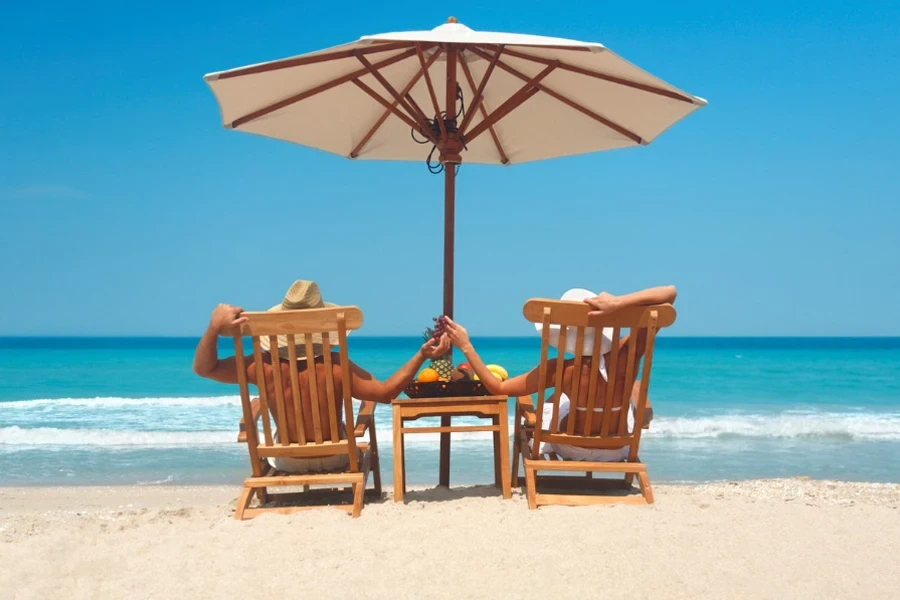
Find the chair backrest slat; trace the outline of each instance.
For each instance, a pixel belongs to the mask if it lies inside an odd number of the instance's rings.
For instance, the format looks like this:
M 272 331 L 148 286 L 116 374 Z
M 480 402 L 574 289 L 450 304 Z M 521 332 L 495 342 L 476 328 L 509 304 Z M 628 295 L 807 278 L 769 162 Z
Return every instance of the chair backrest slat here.
M 243 416 L 244 420 L 252 471 L 254 476 L 262 476 L 262 471 L 257 450 L 258 442 L 257 430 L 253 421 L 250 397 L 242 337 L 239 332 L 232 335 L 234 344 Z
M 582 362 L 583 358 L 583 349 L 585 333 L 585 327 L 577 327 L 576 333 L 575 354 L 570 403 L 571 408 L 567 425 L 566 432 L 570 435 L 574 434 L 576 422 L 577 407 L 582 406 L 580 398 L 581 393 L 580 386 Z
M 621 328 L 615 326 L 611 344 L 610 359 L 607 365 L 607 382 L 604 407 L 602 415 L 601 429 L 600 436 L 606 436 L 609 432 L 610 424 L 613 419 L 613 402 L 615 394 L 615 386 L 617 379 L 617 370 L 618 366 L 617 361 L 619 353 L 619 345 Z M 595 359 L 599 363 L 599 357 Z
M 659 310 L 650 310 L 647 331 L 646 347 L 644 353 L 639 396 L 635 411 L 633 436 L 634 440 L 629 453 L 629 461 L 635 461 L 638 456 L 638 450 L 650 382 L 651 371 L 657 326 L 659 321 Z
M 329 425 L 330 437 L 332 441 L 336 441 L 340 439 L 338 423 L 338 413 L 336 413 L 335 404 L 333 400 L 333 374 L 326 371 L 325 375 L 327 408 L 329 417 Z M 328 332 L 322 332 L 322 336 L 323 342 L 328 336 Z M 332 392 L 327 394 L 328 388 L 332 388 Z M 323 355 L 324 353 L 324 344 L 323 346 Z
M 261 405 L 260 415 L 263 425 L 264 437 L 266 445 L 271 446 L 273 443 L 272 439 L 271 426 L 269 419 L 270 416 L 268 402 L 268 395 L 266 387 L 265 370 L 260 346 L 259 337 L 253 337 L 254 362 L 256 375 L 256 381 Z
M 325 387 L 331 420 L 333 424 L 332 430 L 332 440 L 339 439 L 337 427 L 337 418 L 335 412 L 335 400 L 333 366 L 331 355 L 331 348 L 329 336 L 327 332 L 323 332 L 322 336 L 323 342 L 323 353 L 325 376 Z
M 619 425 L 616 431 L 617 434 L 622 435 L 627 434 L 627 418 L 630 407 L 631 392 L 634 384 L 636 351 L 639 335 L 639 329 L 633 328 L 629 331 L 624 387 L 622 393 L 622 410 L 619 416 Z
M 654 343 L 657 330 L 675 323 L 675 308 L 667 304 L 627 308 L 608 315 L 589 316 L 590 307 L 583 303 L 538 299 L 526 302 L 523 312 L 529 321 L 542 324 L 541 359 L 539 366 L 538 404 L 537 411 L 540 419 L 546 401 L 553 402 L 553 421 L 549 427 L 539 426 L 534 428 L 532 458 L 539 458 L 539 446 L 542 438 L 549 442 L 596 448 L 630 446 L 630 459 L 635 461 L 642 428 L 637 424 L 630 433 L 627 427 L 631 390 L 643 360 L 640 390 L 635 403 L 634 420 L 636 424 L 643 423 L 649 387 Z M 586 401 L 582 404 L 583 388 L 581 380 L 583 338 L 581 328 L 592 327 L 595 331 Z M 547 380 L 550 326 L 560 326 L 559 352 L 555 362 L 554 393 L 547 401 Z M 604 327 L 613 329 L 612 344 L 607 360 L 607 379 L 603 388 L 599 390 L 599 371 Z M 558 430 L 558 407 L 560 394 L 570 394 L 570 420 L 564 433 Z M 577 341 L 574 361 L 565 361 L 565 331 L 574 326 Z M 602 399 L 602 420 L 596 428 L 592 422 L 598 398 Z M 583 429 L 572 424 L 584 403 L 586 411 Z M 628 355 L 623 380 L 619 375 L 622 351 Z M 639 340 L 646 337 L 646 347 L 638 353 Z M 628 337 L 622 344 L 622 328 L 630 329 Z M 572 370 L 571 382 L 563 375 L 567 368 Z
M 299 374 L 297 362 L 296 347 L 296 337 L 292 334 L 288 334 L 287 339 L 290 368 L 290 373 L 293 405 L 295 415 L 296 437 L 302 445 L 307 443 L 305 432 L 305 424 L 302 407 L 302 397 L 299 380 Z
M 557 396 L 562 388 L 563 378 L 565 367 L 565 352 L 568 327 L 562 325 L 559 332 L 558 354 L 557 354 L 555 375 L 554 392 Z M 551 432 L 555 433 L 559 433 L 559 402 L 558 400 L 553 403 L 553 407 L 551 427 Z M 574 417 L 574 408 L 571 417 Z
M 317 380 L 314 356 L 314 348 L 311 334 L 305 334 L 305 345 L 307 361 L 307 370 L 310 400 L 313 417 L 315 444 L 319 444 L 323 443 L 323 439 L 320 406 L 318 394 Z M 333 441 L 338 441 L 334 438 Z
M 248 444 L 256 476 L 261 474 L 264 456 L 303 457 L 349 453 L 351 470 L 358 471 L 360 467 L 355 438 L 351 433 L 342 441 L 341 421 L 345 419 L 348 431 L 352 432 L 353 423 L 352 382 L 346 339 L 347 332 L 362 326 L 362 313 L 354 306 L 332 308 L 259 313 L 247 311 L 245 324 L 227 330 L 234 340 L 239 383 Z M 250 336 L 253 343 L 253 362 L 259 398 L 259 417 L 262 421 L 262 436 L 258 430 L 258 423 L 252 419 L 252 405 L 247 374 L 249 361 L 244 358 L 242 336 Z M 341 361 L 341 394 L 337 393 L 331 352 L 336 350 L 328 338 L 337 330 Z M 323 359 L 316 365 L 313 334 L 322 336 Z M 260 338 L 267 338 L 270 344 L 271 365 L 265 362 Z M 278 353 L 278 339 L 287 340 L 287 357 L 283 360 Z M 305 360 L 297 361 L 297 343 L 305 349 Z M 330 421 L 326 424 L 322 422 L 326 399 Z M 278 424 L 278 441 L 273 441 L 274 421 Z M 289 368 L 290 382 L 282 372 L 286 362 Z M 294 412 L 296 428 L 291 427 L 290 412 Z M 265 373 L 268 368 L 272 369 L 272 375 Z
M 277 336 L 268 336 L 271 350 L 272 362 L 273 384 L 276 402 L 276 409 L 279 437 L 280 442 L 284 446 L 289 445 L 291 437 L 288 427 L 287 421 L 282 372 L 278 350 Z
M 539 381 L 537 411 L 538 418 L 542 418 L 545 401 L 547 368 L 549 345 L 551 314 L 551 309 L 546 306 L 541 317 L 542 326 L 541 341 L 541 351 L 539 367 Z M 532 448 L 532 458 L 537 459 L 540 455 L 540 443 L 541 431 L 538 427 L 534 433 Z
M 340 349 L 343 401 L 347 431 L 347 437 L 348 451 L 350 458 L 350 467 L 352 472 L 358 471 L 358 465 L 353 415 L 350 365 L 346 340 L 347 325 L 345 313 L 337 313 L 337 324 L 340 341 Z
M 586 407 L 586 414 L 584 424 L 583 435 L 590 435 L 592 430 L 593 418 L 596 406 L 596 396 L 598 387 L 599 363 L 596 357 L 600 354 L 602 347 L 602 336 L 595 331 L 594 340 L 592 348 L 592 361 L 590 374 Z

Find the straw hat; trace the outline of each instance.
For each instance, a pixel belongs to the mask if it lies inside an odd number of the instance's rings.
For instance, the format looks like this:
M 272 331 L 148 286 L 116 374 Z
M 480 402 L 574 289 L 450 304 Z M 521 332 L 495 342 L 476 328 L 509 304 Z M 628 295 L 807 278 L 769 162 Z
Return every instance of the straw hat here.
M 288 290 L 281 304 L 271 307 L 268 312 L 275 312 L 337 307 L 337 304 L 323 301 L 319 287 L 314 281 L 297 280 Z M 306 360 L 305 334 L 296 334 L 295 339 L 295 347 L 297 360 Z M 279 356 L 285 359 L 289 359 L 287 336 L 283 335 L 277 338 Z M 323 339 L 321 334 L 312 334 L 314 356 L 323 356 Z M 328 336 L 331 347 L 334 348 L 338 346 L 339 340 L 337 332 L 329 332 Z M 270 351 L 270 345 L 268 337 L 260 337 L 260 345 L 263 351 Z
M 567 327 L 566 336 L 566 345 L 564 349 L 559 349 L 560 325 L 552 323 L 550 327 L 549 344 L 559 351 L 574 355 L 576 341 L 576 328 L 572 326 Z M 601 349 L 601 356 L 597 366 L 603 377 L 607 379 L 606 367 L 603 355 L 609 352 L 612 344 L 613 328 L 604 328 L 602 332 Z M 574 288 L 565 292 L 560 299 L 564 301 L 582 302 L 586 299 L 595 297 L 597 294 L 589 290 L 578 288 Z M 595 338 L 596 328 L 586 327 L 584 333 L 582 356 L 592 356 Z M 537 332 L 541 334 L 543 325 L 539 322 L 534 324 Z

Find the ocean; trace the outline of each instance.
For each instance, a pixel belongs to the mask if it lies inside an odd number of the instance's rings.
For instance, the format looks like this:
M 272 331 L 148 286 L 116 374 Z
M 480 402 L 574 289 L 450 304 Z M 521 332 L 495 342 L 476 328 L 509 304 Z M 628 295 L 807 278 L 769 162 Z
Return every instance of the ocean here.
M 641 454 L 653 481 L 686 482 L 802 476 L 845 480 L 900 483 L 900 338 L 678 338 L 661 336 L 657 343 L 650 394 L 656 417 L 642 440 Z M 195 338 L 0 338 L 0 485 L 62 485 L 238 483 L 250 472 L 246 448 L 235 441 L 241 412 L 237 387 L 204 380 L 191 373 Z M 454 434 L 451 458 L 451 484 L 492 483 L 492 445 L 484 433 Z M 383 379 L 418 348 L 418 338 L 379 338 L 356 336 L 349 341 L 351 359 Z M 486 338 L 473 341 L 486 361 L 503 365 L 515 375 L 538 363 L 538 338 Z M 407 442 L 408 482 L 412 485 L 435 485 L 438 479 L 438 435 L 422 434 Z M 391 480 L 391 412 L 385 405 L 375 411 L 385 483 Z M 231 341 L 222 339 L 220 356 L 232 353 Z

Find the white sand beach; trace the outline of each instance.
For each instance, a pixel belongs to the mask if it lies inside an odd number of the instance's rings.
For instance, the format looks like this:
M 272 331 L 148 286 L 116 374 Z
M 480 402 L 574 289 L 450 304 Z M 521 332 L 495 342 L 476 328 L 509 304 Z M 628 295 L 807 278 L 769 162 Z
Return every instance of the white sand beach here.
M 900 580 L 900 485 L 814 481 L 791 479 L 693 485 L 657 485 L 654 506 L 546 507 L 530 512 L 521 493 L 506 502 L 489 487 L 411 491 L 405 506 L 388 499 L 367 504 L 360 520 L 328 507 L 287 516 L 265 515 L 241 523 L 231 518 L 239 487 L 132 487 L 0 488 L 0 598 L 218 598 L 240 594 L 285 594 L 331 598 L 529 598 L 897 598 Z

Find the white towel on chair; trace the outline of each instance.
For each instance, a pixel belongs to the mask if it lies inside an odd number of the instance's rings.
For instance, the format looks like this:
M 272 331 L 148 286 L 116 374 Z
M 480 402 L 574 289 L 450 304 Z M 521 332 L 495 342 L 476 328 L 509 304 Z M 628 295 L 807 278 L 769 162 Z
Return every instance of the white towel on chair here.
M 569 445 L 541 442 L 539 450 L 541 454 L 548 454 L 554 452 L 565 459 L 584 461 L 609 462 L 619 462 L 627 459 L 630 447 L 626 446 L 617 449 L 587 448 L 573 446 Z M 542 430 L 551 430 L 553 410 L 553 403 L 547 400 L 544 404 L 541 425 Z M 558 419 L 560 423 L 570 413 L 570 400 L 566 394 L 561 394 L 559 401 L 559 412 Z M 629 434 L 634 427 L 634 414 L 633 409 L 629 403 L 627 426 Z M 593 409 L 595 413 L 601 413 L 605 410 L 601 407 Z M 621 406 L 612 409 L 613 413 L 621 410 Z M 533 440 L 529 440 L 529 448 L 533 448 Z M 578 407 L 578 411 L 586 411 L 586 408 Z

